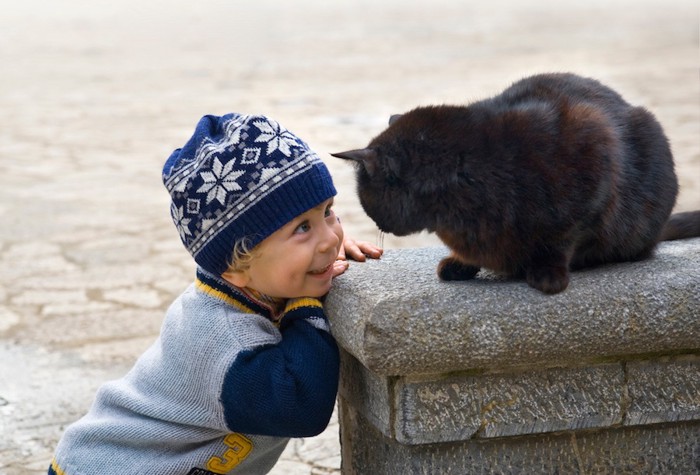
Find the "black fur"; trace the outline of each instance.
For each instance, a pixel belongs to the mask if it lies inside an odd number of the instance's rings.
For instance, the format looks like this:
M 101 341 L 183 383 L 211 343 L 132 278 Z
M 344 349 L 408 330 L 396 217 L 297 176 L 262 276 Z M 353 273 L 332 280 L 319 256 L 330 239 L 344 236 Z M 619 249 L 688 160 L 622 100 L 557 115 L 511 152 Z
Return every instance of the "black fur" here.
M 529 285 L 546 293 L 559 293 L 569 285 L 569 270 L 604 263 L 643 259 L 651 255 L 658 240 L 700 235 L 700 213 L 675 216 L 664 229 L 675 202 L 678 188 L 670 146 L 661 126 L 648 110 L 628 104 L 619 94 L 595 80 L 570 74 L 544 74 L 522 79 L 495 97 L 464 106 L 422 106 L 392 119 L 388 128 L 370 142 L 367 148 L 332 155 L 357 161 L 357 189 L 362 206 L 382 231 L 403 235 L 426 230 L 436 233 L 453 252 L 439 264 L 438 275 L 445 280 L 470 279 L 483 267 L 511 275 L 525 277 Z

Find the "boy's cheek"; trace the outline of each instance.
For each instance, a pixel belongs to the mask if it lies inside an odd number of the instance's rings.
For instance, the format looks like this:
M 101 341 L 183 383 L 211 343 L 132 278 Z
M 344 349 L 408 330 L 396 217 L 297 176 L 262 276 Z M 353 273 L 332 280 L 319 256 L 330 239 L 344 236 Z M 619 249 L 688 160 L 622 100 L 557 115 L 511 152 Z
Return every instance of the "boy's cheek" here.
M 334 226 L 335 227 L 335 231 L 338 235 L 338 237 L 340 240 L 340 242 L 343 242 L 343 238 L 345 237 L 345 231 L 343 231 L 343 225 L 339 223 L 341 221 L 337 221 Z
M 339 249 L 342 245 L 344 238 L 344 231 L 339 221 L 337 221 L 334 226 L 334 230 L 339 239 Z

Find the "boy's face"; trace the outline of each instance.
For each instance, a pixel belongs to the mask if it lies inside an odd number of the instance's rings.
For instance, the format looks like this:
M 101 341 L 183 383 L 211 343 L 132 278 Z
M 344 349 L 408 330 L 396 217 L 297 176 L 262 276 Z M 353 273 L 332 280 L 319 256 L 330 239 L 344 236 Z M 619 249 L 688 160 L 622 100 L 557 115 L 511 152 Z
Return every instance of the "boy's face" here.
M 334 264 L 343 241 L 343 230 L 332 208 L 332 198 L 298 216 L 264 240 L 255 248 L 256 256 L 251 262 L 247 270 L 223 273 L 222 277 L 237 286 L 250 288 L 270 297 L 283 298 L 306 297 L 321 297 L 330 290 Z

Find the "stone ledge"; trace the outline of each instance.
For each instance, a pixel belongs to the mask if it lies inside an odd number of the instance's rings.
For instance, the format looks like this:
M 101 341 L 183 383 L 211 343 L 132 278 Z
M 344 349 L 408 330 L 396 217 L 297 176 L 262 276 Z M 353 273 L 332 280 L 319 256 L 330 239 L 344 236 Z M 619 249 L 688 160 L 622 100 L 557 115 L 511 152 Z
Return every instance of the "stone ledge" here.
M 529 473 L 610 473 L 630 475 L 645 474 L 691 474 L 700 471 L 700 421 L 693 421 L 637 427 L 623 427 L 606 430 L 596 430 L 489 439 L 471 439 L 455 443 L 411 445 L 398 444 L 383 435 L 341 398 L 340 405 L 340 421 L 343 444 L 343 473 L 349 475 L 376 474 L 458 474 Z
M 551 297 L 532 289 L 523 281 L 498 279 L 482 272 L 474 280 L 463 282 L 440 282 L 436 276 L 436 265 L 448 252 L 444 247 L 387 251 L 381 260 L 352 265 L 346 273 L 338 278 L 325 303 L 334 334 L 340 345 L 374 373 L 381 375 L 422 375 L 489 368 L 505 370 L 529 367 L 556 367 L 615 361 L 619 359 L 688 352 L 700 350 L 700 239 L 661 243 L 654 258 L 642 262 L 615 264 L 573 273 L 569 289 Z
M 471 439 L 483 439 L 588 429 L 602 429 L 683 421 L 700 421 L 700 354 L 625 363 L 609 363 L 584 367 L 556 368 L 479 375 L 467 374 L 436 375 L 431 378 L 389 377 L 373 374 L 347 353 L 343 351 L 340 396 L 385 436 L 407 445 L 453 442 Z

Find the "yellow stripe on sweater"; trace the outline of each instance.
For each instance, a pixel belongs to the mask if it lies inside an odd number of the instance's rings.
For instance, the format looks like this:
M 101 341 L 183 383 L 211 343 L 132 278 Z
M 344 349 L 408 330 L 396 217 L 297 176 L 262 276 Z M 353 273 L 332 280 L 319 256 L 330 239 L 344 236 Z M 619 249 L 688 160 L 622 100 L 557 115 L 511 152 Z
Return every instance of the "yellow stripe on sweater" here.
M 64 471 L 59 467 L 55 459 L 53 459 L 51 463 L 51 467 L 57 475 L 66 475 Z
M 318 299 L 305 297 L 307 298 L 301 298 L 295 299 L 292 302 L 288 303 L 285 309 L 285 313 L 287 313 L 302 307 L 313 307 L 322 308 L 322 304 Z
M 225 293 L 212 287 L 198 279 L 196 279 L 195 284 L 198 289 L 206 294 L 224 301 L 244 312 L 254 314 L 257 313 L 239 301 L 231 297 Z

